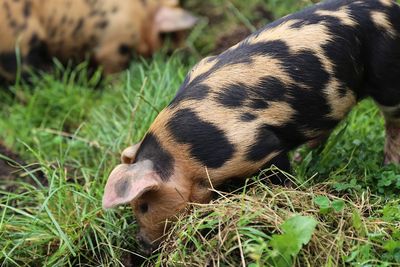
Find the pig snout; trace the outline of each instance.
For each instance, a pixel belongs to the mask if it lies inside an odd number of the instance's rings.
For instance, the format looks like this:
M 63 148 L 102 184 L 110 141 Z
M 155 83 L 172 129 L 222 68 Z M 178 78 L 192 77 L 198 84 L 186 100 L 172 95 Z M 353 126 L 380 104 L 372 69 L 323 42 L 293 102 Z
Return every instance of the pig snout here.
M 140 247 L 140 248 L 142 251 L 146 256 L 151 255 L 154 250 L 155 250 L 157 246 L 150 241 L 145 237 L 142 232 L 138 232 L 136 236 L 137 242 Z

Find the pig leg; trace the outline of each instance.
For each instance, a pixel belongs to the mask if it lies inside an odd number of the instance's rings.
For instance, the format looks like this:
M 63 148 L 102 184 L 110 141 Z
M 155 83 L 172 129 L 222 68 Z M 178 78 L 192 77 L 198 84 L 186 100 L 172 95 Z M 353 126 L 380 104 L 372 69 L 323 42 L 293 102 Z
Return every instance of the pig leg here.
M 385 122 L 386 136 L 384 152 L 384 164 L 392 164 L 390 163 L 400 164 L 400 105 L 393 107 L 389 107 L 381 106 L 381 109 L 385 118 Z
M 386 126 L 386 132 L 385 153 L 385 158 L 384 163 L 387 164 L 393 163 L 398 164 L 400 164 L 400 124 L 395 124 L 387 123 Z
M 322 135 L 322 136 L 317 138 L 310 141 L 306 144 L 308 148 L 313 149 L 314 149 L 323 144 L 326 142 L 329 136 L 329 134 L 325 134 L 327 135 Z M 303 162 L 303 158 L 298 149 L 294 153 L 293 158 L 294 162 L 299 163 Z
M 287 153 L 282 153 L 271 160 L 268 164 L 263 167 L 265 168 L 269 168 L 273 165 L 274 165 L 282 171 L 287 173 L 291 173 L 291 167 L 288 155 Z M 270 177 L 269 180 L 272 184 L 290 186 L 290 180 L 282 173 L 278 171 L 273 171 L 270 170 L 265 173 L 266 177 Z

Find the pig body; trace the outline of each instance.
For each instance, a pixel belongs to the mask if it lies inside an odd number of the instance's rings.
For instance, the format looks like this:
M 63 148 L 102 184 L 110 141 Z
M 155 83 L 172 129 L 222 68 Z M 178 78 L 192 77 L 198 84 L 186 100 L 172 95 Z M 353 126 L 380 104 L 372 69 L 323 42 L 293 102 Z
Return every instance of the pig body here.
M 96 66 L 102 65 L 105 73 L 111 73 L 119 71 L 127 66 L 133 52 L 146 56 L 151 54 L 160 47 L 160 33 L 184 30 L 192 26 L 195 22 L 195 18 L 185 11 L 177 7 L 178 3 L 174 0 L 127 0 L 121 1 L 103 0 L 3 0 L 0 10 L 0 17 L 3 21 L 0 25 L 1 38 L 0 43 L 0 74 L 5 80 L 14 81 L 18 66 L 24 71 L 29 67 L 45 69 L 52 65 L 52 56 L 63 62 L 70 60 L 78 62 L 88 59 Z M 15 50 L 19 49 L 20 62 L 18 62 Z
M 287 162 L 287 152 L 306 142 L 313 142 L 327 136 L 359 100 L 371 96 L 381 108 L 385 117 L 387 134 L 385 149 L 385 161 L 395 163 L 400 162 L 400 8 L 395 2 L 387 0 L 350 1 L 346 0 L 330 0 L 278 20 L 251 35 L 246 39 L 219 55 L 204 59 L 190 71 L 174 99 L 158 116 L 140 144 L 126 149 L 122 155 L 123 163 L 112 172 L 106 186 L 102 205 L 106 208 L 125 203 L 131 203 L 141 228 L 139 239 L 147 244 L 155 244 L 165 228 L 165 221 L 183 210 L 189 202 L 208 202 L 211 198 L 209 181 L 216 187 L 233 177 L 245 177 L 271 165 L 272 160 L 279 158 Z

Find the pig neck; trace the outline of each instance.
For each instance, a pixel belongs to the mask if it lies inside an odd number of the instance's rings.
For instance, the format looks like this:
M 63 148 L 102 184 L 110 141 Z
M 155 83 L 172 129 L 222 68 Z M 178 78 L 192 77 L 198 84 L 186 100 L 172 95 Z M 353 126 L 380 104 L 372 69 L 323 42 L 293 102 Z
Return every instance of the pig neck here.
M 203 178 L 199 179 L 193 177 L 200 177 L 196 175 L 197 171 L 192 167 L 187 168 L 183 168 L 175 169 L 174 175 L 172 175 L 171 180 L 175 184 L 176 188 L 183 194 L 188 203 L 202 203 L 202 204 L 210 202 L 212 196 L 212 192 L 209 185 L 209 182 Z

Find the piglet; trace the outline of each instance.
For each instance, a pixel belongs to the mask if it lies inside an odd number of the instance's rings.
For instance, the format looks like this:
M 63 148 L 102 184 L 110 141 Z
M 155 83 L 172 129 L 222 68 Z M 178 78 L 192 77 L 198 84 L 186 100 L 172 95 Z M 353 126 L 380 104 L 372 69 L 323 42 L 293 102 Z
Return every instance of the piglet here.
M 272 161 L 278 157 L 283 163 L 288 162 L 287 153 L 302 144 L 319 140 L 329 134 L 358 101 L 366 97 L 372 97 L 382 110 L 386 123 L 385 163 L 400 163 L 400 6 L 393 1 L 385 0 L 355 1 L 351 0 L 328 0 L 273 22 L 219 55 L 205 58 L 190 71 L 174 99 L 157 117 L 141 142 L 123 151 L 121 164 L 113 170 L 106 184 L 103 201 L 104 209 L 127 203 L 132 205 L 140 230 L 137 238 L 149 250 L 155 247 L 162 239 L 167 221 L 173 221 L 177 214 L 183 213 L 189 202 L 206 203 L 211 200 L 210 181 L 215 188 L 235 177 L 246 177 L 270 166 Z

